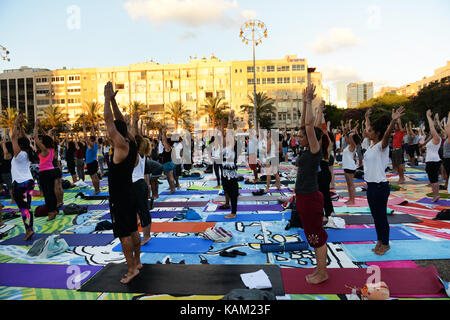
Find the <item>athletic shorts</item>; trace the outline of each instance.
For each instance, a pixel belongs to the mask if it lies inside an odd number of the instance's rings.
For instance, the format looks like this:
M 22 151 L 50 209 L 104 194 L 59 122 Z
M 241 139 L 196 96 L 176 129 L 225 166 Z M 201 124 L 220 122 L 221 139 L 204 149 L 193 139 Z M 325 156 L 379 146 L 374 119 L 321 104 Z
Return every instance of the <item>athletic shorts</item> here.
M 60 168 L 58 167 L 57 166 L 54 170 L 55 175 L 55 179 L 62 179 L 62 172 Z
M 87 164 L 86 166 L 87 168 L 87 174 L 89 175 L 93 175 L 97 173 L 99 168 L 97 159 L 96 160 L 92 162 Z
M 256 163 L 254 164 L 249 164 L 250 170 L 252 170 L 252 171 L 257 169 L 257 164 Z
M 137 212 L 139 215 L 142 227 L 146 227 L 151 223 L 151 219 L 149 203 L 148 199 L 149 191 L 147 184 L 143 178 L 133 183 L 133 191 L 136 196 L 136 204 Z
M 76 171 L 75 162 L 74 160 L 72 161 L 67 161 L 67 166 L 68 170 L 71 175 L 75 175 Z
M 409 145 L 408 148 L 408 155 L 412 158 L 414 158 L 415 155 L 419 156 L 419 146 L 416 144 L 412 145 Z
M 392 152 L 392 164 L 394 168 L 395 168 L 403 164 L 404 163 L 404 159 L 403 150 L 401 149 L 393 149 Z
M 344 169 L 344 172 L 348 174 L 355 174 L 356 170 Z
M 297 213 L 299 214 L 308 243 L 313 248 L 319 248 L 325 244 L 328 236 L 323 226 L 324 208 L 324 197 L 320 191 L 308 194 L 296 194 L 296 203 Z
M 444 168 L 448 176 L 450 176 L 450 158 L 444 158 L 443 164 L 444 166 Z
M 329 166 L 333 166 L 335 161 L 335 160 L 334 156 L 330 155 L 329 158 Z
M 283 155 L 287 154 L 288 150 L 288 148 L 287 147 L 283 147 Z
M 222 184 L 224 192 L 225 193 L 229 194 L 230 196 L 235 195 L 235 196 L 239 194 L 239 187 L 238 180 L 236 179 L 227 179 L 223 177 L 221 177 L 222 179 Z
M 115 238 L 120 238 L 130 236 L 134 232 L 138 231 L 137 222 L 137 215 L 136 202 L 130 191 L 130 196 L 126 197 L 121 196 L 120 198 L 115 201 L 111 201 L 111 196 L 109 200 L 110 211 L 113 227 L 113 234 Z
M 11 190 L 12 188 L 12 177 L 11 173 L 2 173 L 1 175 L 3 184 L 6 184 L 7 190 Z
M 439 180 L 439 174 L 441 163 L 441 161 L 437 162 L 426 162 L 426 166 L 425 170 L 428 176 L 430 183 L 437 183 Z
M 164 173 L 167 173 L 174 170 L 175 166 L 176 165 L 172 162 L 167 162 L 163 164 L 163 169 Z
M 178 164 L 174 165 L 174 175 L 177 176 L 181 176 L 182 171 L 181 166 L 181 164 Z

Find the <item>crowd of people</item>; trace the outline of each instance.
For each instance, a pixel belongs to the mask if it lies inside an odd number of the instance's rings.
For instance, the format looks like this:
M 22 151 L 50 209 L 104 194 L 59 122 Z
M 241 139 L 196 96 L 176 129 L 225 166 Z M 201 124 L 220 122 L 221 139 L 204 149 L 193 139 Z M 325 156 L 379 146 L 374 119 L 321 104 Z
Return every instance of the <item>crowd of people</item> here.
M 351 119 L 334 129 L 327 120 L 323 103 L 313 111 L 312 103 L 315 98 L 315 86 L 310 84 L 303 92 L 304 101 L 298 130 L 283 130 L 278 138 L 270 131 L 264 136 L 250 130 L 244 141 L 246 163 L 254 175 L 253 183 L 265 183 L 264 193 L 268 193 L 273 178 L 277 189 L 281 189 L 279 163 L 293 161 L 298 169 L 295 184 L 296 210 L 302 222 L 308 243 L 315 251 L 317 267 L 306 279 L 309 283 L 316 284 L 327 280 L 327 234 L 325 227 L 334 212 L 332 198 L 335 183 L 333 166 L 342 165 L 348 190 L 347 205 L 355 204 L 356 191 L 354 177 L 363 177 L 367 184 L 367 199 L 375 224 L 378 241 L 372 251 L 379 256 L 390 250 L 387 209 L 390 187 L 386 173 L 391 158 L 392 168 L 399 176 L 398 184 L 405 184 L 405 155 L 411 166 L 425 163 L 434 202 L 439 200 L 439 190 L 443 187 L 447 188 L 450 171 L 450 117 L 441 119 L 429 109 L 426 113 L 428 132 L 424 123 L 417 126 L 410 122 L 402 123 L 403 107 L 393 110 L 391 117 L 385 116 L 373 119 L 369 108 L 362 123 Z M 23 115 L 18 114 L 10 138 L 8 134 L 2 136 L 0 154 L 1 191 L 11 197 L 11 201 L 20 209 L 26 232 L 25 239 L 31 239 L 34 233 L 31 202 L 36 184 L 44 198 L 49 221 L 54 220 L 64 202 L 62 171 L 67 168 L 74 185 L 83 185 L 86 179 L 85 172 L 89 175 L 95 195 L 101 192 L 101 180 L 107 176 L 110 208 L 114 236 L 120 239 L 129 272 L 119 281 L 126 284 L 137 275 L 142 267 L 140 260 L 140 247 L 151 240 L 151 209 L 153 201 L 159 198 L 160 177 L 167 178 L 169 195 L 181 188 L 178 178 L 193 168 L 194 148 L 185 150 L 182 138 L 173 139 L 164 128 L 151 133 L 136 113 L 131 116 L 123 115 L 118 107 L 112 82 L 105 84 L 104 119 L 107 131 L 102 133 L 94 124 L 83 123 L 83 134 L 67 133 L 58 136 L 56 130 L 44 131 L 38 118 L 31 136 L 24 132 Z M 234 112 L 230 111 L 227 121 L 222 120 L 216 134 L 201 141 L 202 150 L 210 155 L 199 162 L 210 167 L 216 178 L 216 188 L 224 188 L 225 202 L 220 208 L 231 210 L 224 218 L 236 219 L 239 195 L 238 172 L 240 151 L 233 135 Z M 439 186 L 440 174 L 445 180 L 445 186 Z M 143 239 L 138 232 L 138 224 L 142 227 Z

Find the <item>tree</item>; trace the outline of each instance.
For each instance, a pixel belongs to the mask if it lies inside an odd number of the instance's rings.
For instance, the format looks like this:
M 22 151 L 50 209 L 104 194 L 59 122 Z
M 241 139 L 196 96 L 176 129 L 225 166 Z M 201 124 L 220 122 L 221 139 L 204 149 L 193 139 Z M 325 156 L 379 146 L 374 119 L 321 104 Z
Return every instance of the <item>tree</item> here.
M 87 102 L 82 106 L 83 110 L 83 113 L 79 115 L 78 114 L 78 118 L 76 122 L 80 123 L 84 122 L 85 123 L 89 126 L 91 127 L 95 125 L 99 122 L 103 120 L 103 118 L 101 114 L 102 105 L 100 103 L 96 102 Z
M 248 95 L 250 101 L 250 105 L 243 105 L 240 107 L 242 111 L 246 113 L 250 116 L 253 116 L 254 111 L 255 100 L 256 100 L 257 110 L 256 108 L 257 114 L 257 121 L 262 129 L 269 129 L 273 126 L 272 117 L 275 113 L 276 107 L 275 109 L 274 102 L 275 102 L 272 98 L 268 97 L 266 93 L 258 92 L 254 100 L 254 96 Z
M 410 107 L 417 115 L 416 121 L 418 119 L 422 120 L 426 120 L 426 110 L 431 109 L 434 113 L 438 113 L 442 117 L 447 115 L 450 108 L 450 86 L 449 82 L 442 81 L 438 83 L 433 83 L 423 88 L 418 92 L 417 96 L 411 97 Z
M 212 121 L 213 127 L 214 128 L 218 125 L 218 121 L 222 118 L 228 108 L 228 107 L 222 100 L 224 99 L 221 97 L 216 97 L 209 97 L 206 99 L 206 103 L 201 111 L 201 115 L 205 115 L 209 116 Z
M 132 101 L 128 106 L 128 110 L 130 115 L 132 115 L 136 112 L 137 112 L 139 116 L 140 116 L 147 111 L 146 108 L 145 104 L 139 101 Z
M 18 110 L 14 108 L 7 108 L 1 112 L 0 117 L 0 127 L 3 128 L 9 128 L 10 130 L 10 135 L 12 135 L 12 131 L 14 126 L 15 120 L 18 114 Z
M 331 125 L 332 128 L 336 128 L 340 125 L 340 121 L 343 120 L 343 116 L 345 111 L 345 109 L 338 108 L 336 105 L 325 105 L 324 108 L 324 113 L 326 121 L 330 121 Z
M 169 103 L 165 111 L 165 114 L 174 121 L 175 126 L 175 130 L 179 129 L 178 128 L 178 126 L 180 119 L 185 124 L 186 120 L 190 118 L 190 110 L 187 109 L 185 105 L 183 105 L 181 101 L 180 102 L 179 100 L 172 103 Z
M 57 128 L 61 129 L 65 124 L 68 120 L 68 114 L 63 112 L 62 108 L 58 106 L 53 106 L 53 105 L 48 107 L 43 110 L 44 115 L 43 116 L 42 125 L 45 127 L 53 128 Z

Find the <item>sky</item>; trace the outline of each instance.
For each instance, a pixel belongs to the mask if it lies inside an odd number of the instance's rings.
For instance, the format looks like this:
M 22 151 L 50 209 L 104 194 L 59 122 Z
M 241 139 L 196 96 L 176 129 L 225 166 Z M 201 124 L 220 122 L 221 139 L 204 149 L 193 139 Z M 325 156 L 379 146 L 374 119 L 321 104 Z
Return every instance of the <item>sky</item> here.
M 256 59 L 282 59 L 288 54 L 295 54 L 300 58 L 306 58 L 309 66 L 316 67 L 323 75 L 323 83 L 330 87 L 332 102 L 344 106 L 346 101 L 337 101 L 336 85 L 356 81 L 373 81 L 376 91 L 383 86 L 401 86 L 433 74 L 434 70 L 445 65 L 450 58 L 450 0 L 444 0 L 317 0 L 313 1 L 295 0 L 73 0 L 0 0 L 0 44 L 9 50 L 10 63 L 0 59 L 0 70 L 19 68 L 23 66 L 52 69 L 121 66 L 152 60 L 161 63 L 187 63 L 190 56 L 207 57 L 213 54 L 223 61 L 252 60 L 252 47 L 242 43 L 239 37 L 240 26 L 248 19 L 259 19 L 267 25 L 269 35 L 256 49 Z

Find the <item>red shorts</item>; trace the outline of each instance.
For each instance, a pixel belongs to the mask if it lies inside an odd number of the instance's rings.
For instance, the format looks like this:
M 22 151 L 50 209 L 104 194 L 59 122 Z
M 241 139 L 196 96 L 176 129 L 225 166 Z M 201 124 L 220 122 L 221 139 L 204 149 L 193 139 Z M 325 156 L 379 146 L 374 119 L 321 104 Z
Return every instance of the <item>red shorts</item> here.
M 257 164 L 249 164 L 249 166 L 252 171 L 257 169 Z
M 297 211 L 300 216 L 305 234 L 309 245 L 313 248 L 319 248 L 325 244 L 328 236 L 323 226 L 323 218 L 324 198 L 320 190 L 310 194 L 296 194 L 296 203 Z

